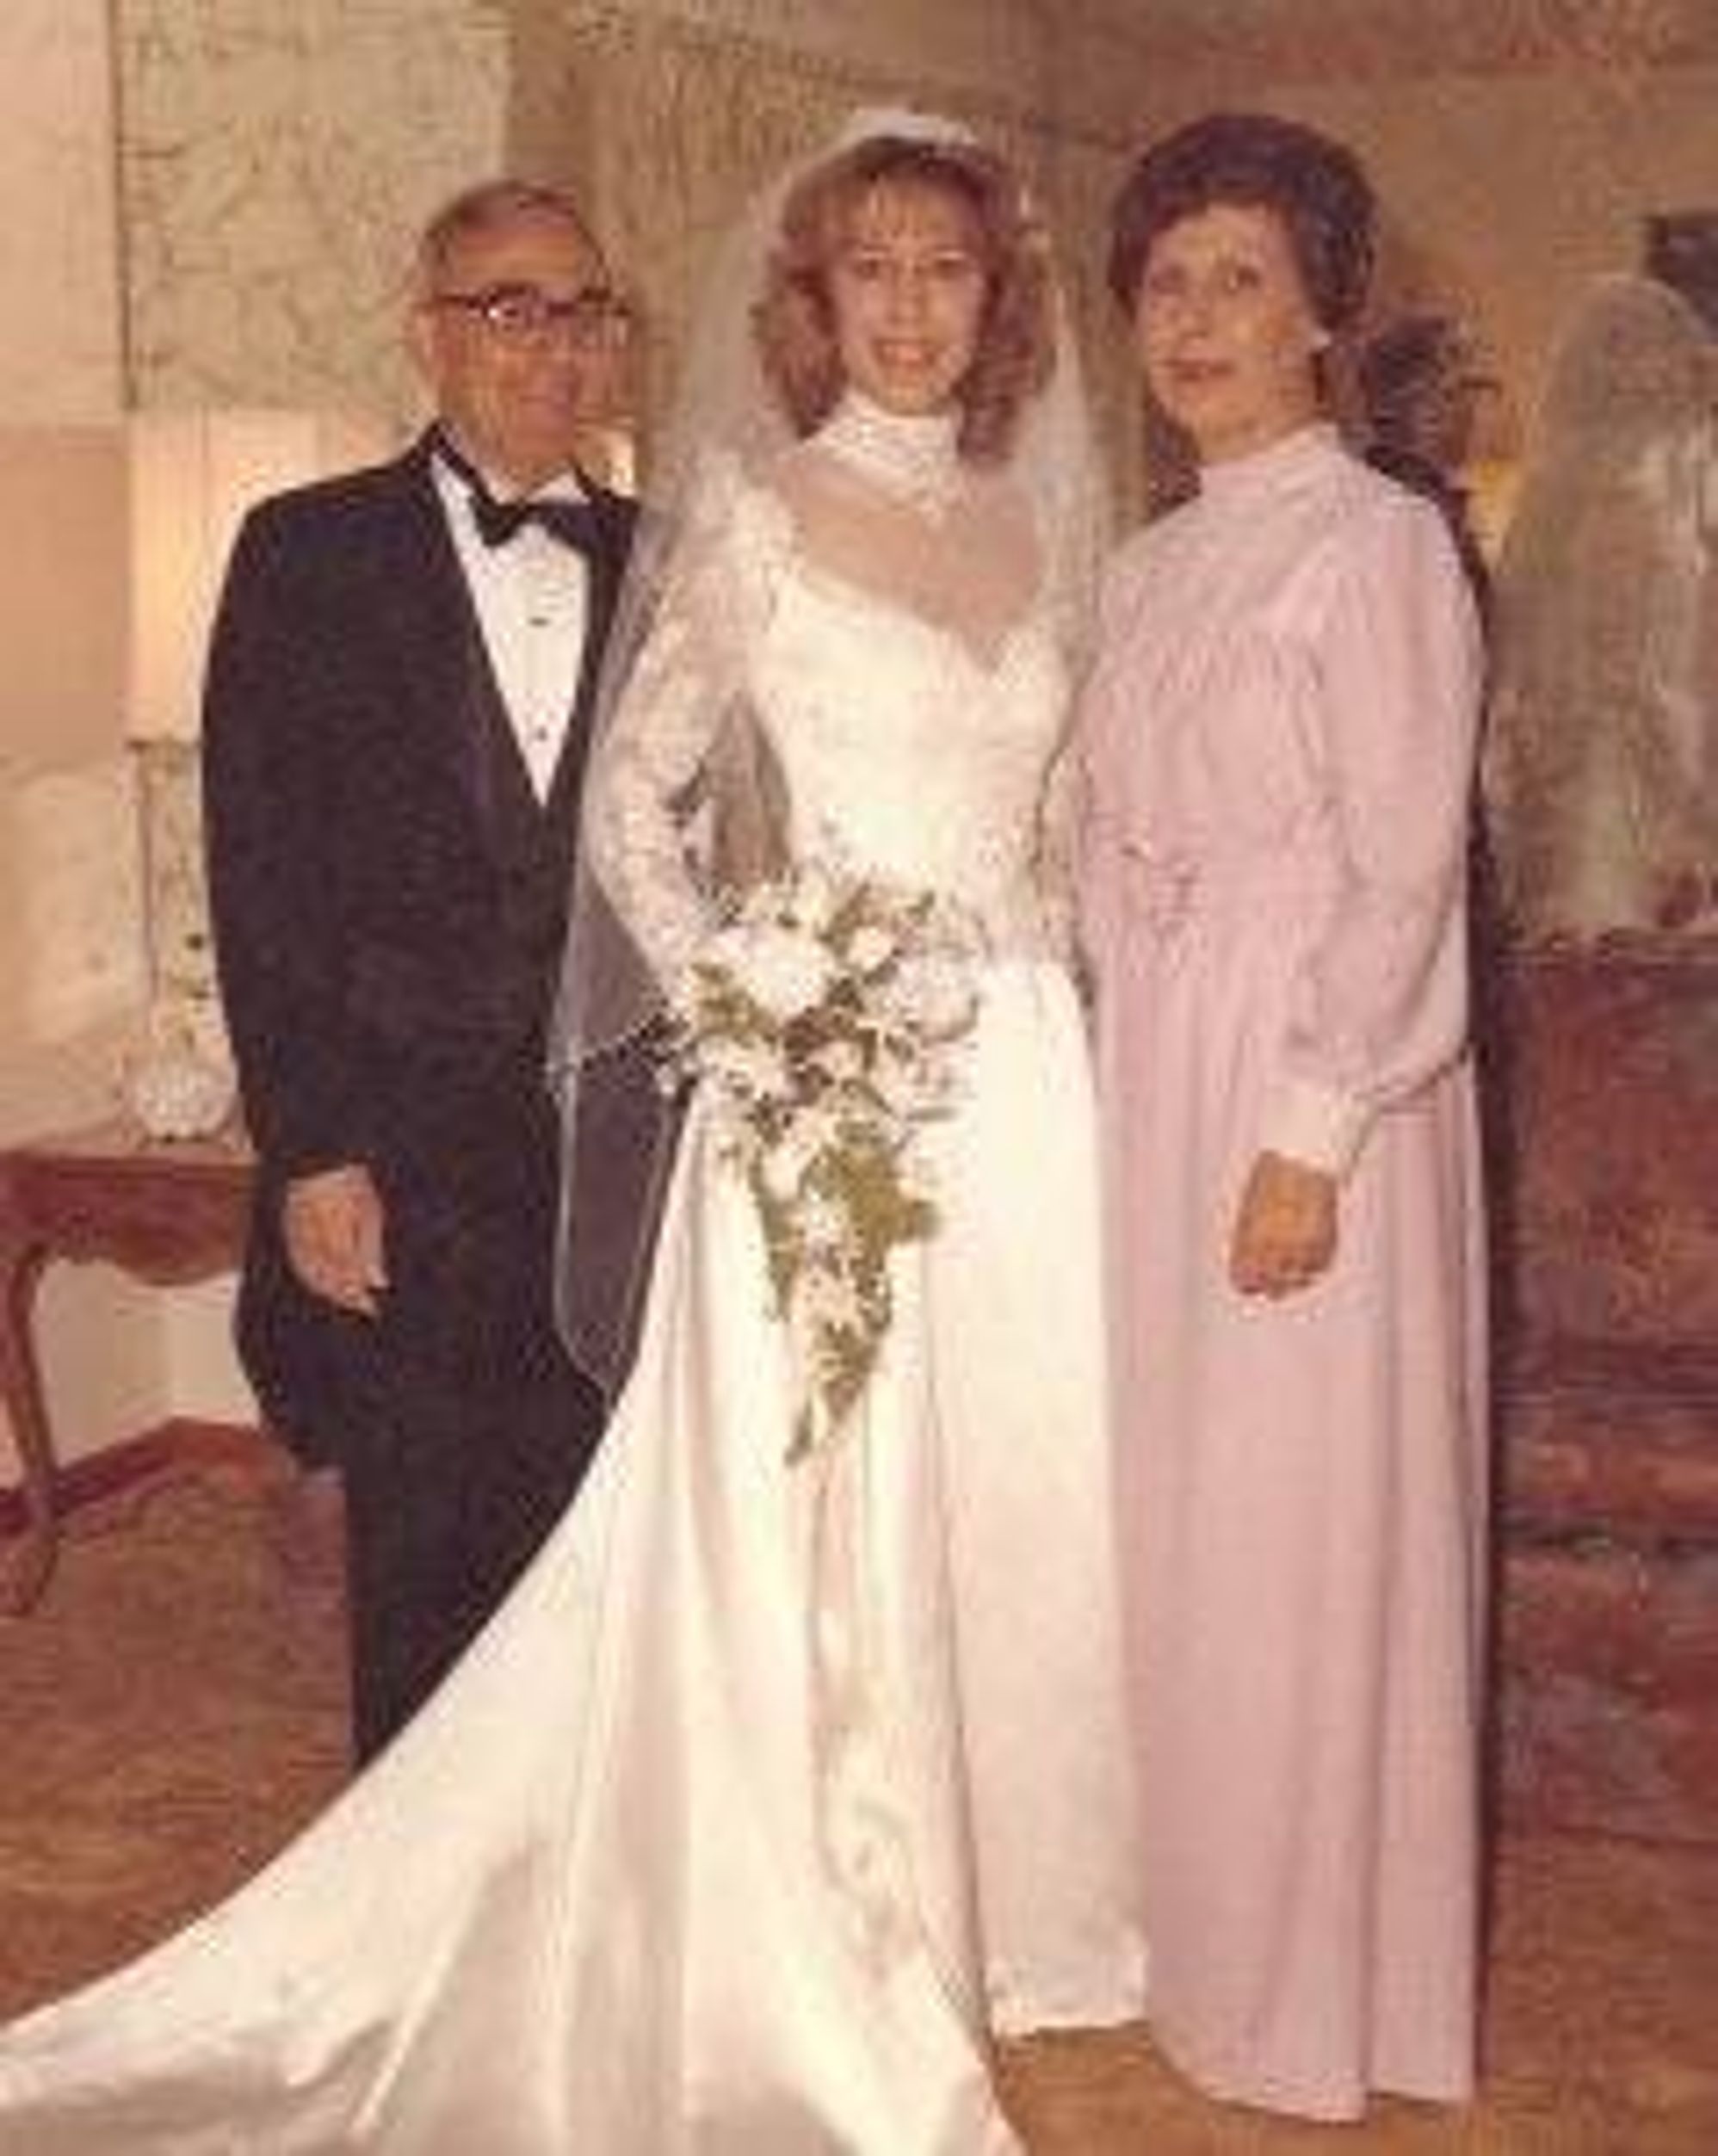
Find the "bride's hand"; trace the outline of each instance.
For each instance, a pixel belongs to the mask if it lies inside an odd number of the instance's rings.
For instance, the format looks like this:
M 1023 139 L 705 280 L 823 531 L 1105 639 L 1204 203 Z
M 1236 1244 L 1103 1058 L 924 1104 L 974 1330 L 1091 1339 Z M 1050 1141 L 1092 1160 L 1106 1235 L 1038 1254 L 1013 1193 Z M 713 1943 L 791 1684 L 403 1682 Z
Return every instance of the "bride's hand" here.
M 1337 1181 L 1330 1173 L 1268 1151 L 1255 1159 L 1239 1206 L 1228 1256 L 1231 1283 L 1243 1294 L 1282 1297 L 1303 1289 L 1326 1271 L 1333 1261 L 1338 1245 Z

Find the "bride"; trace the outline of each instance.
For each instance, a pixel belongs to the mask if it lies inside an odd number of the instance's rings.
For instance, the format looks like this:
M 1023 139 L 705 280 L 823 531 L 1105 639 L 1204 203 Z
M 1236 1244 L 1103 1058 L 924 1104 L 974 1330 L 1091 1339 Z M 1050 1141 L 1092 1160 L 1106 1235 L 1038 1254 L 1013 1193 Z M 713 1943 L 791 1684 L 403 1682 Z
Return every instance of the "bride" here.
M 874 114 L 768 193 L 721 264 L 663 472 L 671 504 L 640 548 L 607 731 L 595 751 L 587 834 L 597 886 L 581 893 L 569 966 L 567 1059 L 574 1066 L 667 1011 L 697 1069 L 632 1371 L 590 1482 L 516 1594 L 422 1714 L 324 1818 L 229 1902 L 136 1964 L 0 2035 L 0 2145 L 33 2156 L 376 2150 L 400 2156 L 984 2156 L 1019 2148 L 989 2077 L 992 2035 L 1128 2018 L 1143 2003 L 1100 1319 L 1091 1103 L 1049 804 L 1097 519 L 1081 400 L 1030 209 L 1006 167 L 947 122 Z M 813 1108 L 761 1115 L 757 1040 L 724 1035 L 712 1013 L 766 1009 L 809 939 L 848 980 L 892 948 L 955 1015 L 919 1035 L 917 1079 L 845 1156 Z M 795 1176 L 820 1146 L 849 1182 Z

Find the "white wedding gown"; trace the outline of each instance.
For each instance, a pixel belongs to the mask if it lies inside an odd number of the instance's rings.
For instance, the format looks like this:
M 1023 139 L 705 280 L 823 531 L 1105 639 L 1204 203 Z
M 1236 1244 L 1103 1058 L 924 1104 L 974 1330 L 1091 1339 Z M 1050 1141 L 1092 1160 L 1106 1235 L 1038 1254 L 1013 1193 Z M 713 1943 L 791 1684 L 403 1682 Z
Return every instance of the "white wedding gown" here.
M 1141 2008 L 1136 1871 L 1102 1370 L 1092 1115 L 1081 1019 L 1067 973 L 1005 925 L 1029 886 L 1044 772 L 1065 712 L 1060 658 L 1035 608 L 987 644 L 830 570 L 776 493 L 737 485 L 703 596 L 722 611 L 722 664 L 742 670 L 786 782 L 795 840 L 964 899 L 998 928 L 961 1109 L 936 1134 L 940 1232 L 897 1255 L 897 1316 L 867 1397 L 827 1455 L 788 1467 L 792 1392 L 752 1208 L 694 1103 L 663 1224 L 640 1355 L 589 1482 L 523 1583 L 427 1709 L 328 1813 L 229 1902 L 135 1964 L 0 2035 L 0 2148 L 6 2156 L 212 2156 L 213 2151 L 465 2156 L 980 2156 L 1017 2148 L 988 2076 L 989 2032 L 1126 2019 Z M 665 935 L 678 897 L 650 820 L 652 790 L 690 748 L 711 643 L 664 633 L 624 712 L 606 775 L 620 878 Z M 892 442 L 866 413 L 838 422 L 820 451 L 887 491 Z

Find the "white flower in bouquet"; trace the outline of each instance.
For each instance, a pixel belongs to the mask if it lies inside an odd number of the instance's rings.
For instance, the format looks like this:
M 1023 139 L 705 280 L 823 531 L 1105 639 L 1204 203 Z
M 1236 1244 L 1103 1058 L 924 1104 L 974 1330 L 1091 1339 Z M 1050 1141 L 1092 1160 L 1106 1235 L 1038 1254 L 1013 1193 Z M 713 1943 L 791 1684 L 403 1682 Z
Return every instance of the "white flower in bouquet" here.
M 881 1007 L 888 1022 L 912 1034 L 957 1036 L 970 1029 L 976 1019 L 976 994 L 968 967 L 938 952 L 905 957 L 881 992 Z
M 954 1104 L 959 1088 L 958 1074 L 946 1068 L 927 1067 L 922 1057 L 899 1053 L 893 1041 L 885 1046 L 872 1071 L 869 1082 L 882 1107 L 892 1116 L 903 1120 L 930 1120 L 948 1112 Z
M 816 1051 L 813 1060 L 833 1088 L 844 1087 L 862 1077 L 866 1066 L 865 1055 L 861 1047 L 852 1040 L 839 1039 Z
M 775 886 L 782 895 L 781 916 L 794 925 L 821 934 L 831 924 L 842 901 L 844 880 L 833 868 L 814 860 L 802 863 L 785 885 Z
M 819 1260 L 825 1265 L 840 1260 L 854 1226 L 848 1210 L 831 1195 L 804 1189 L 800 1186 L 796 1226 L 798 1237 L 814 1268 Z
M 880 924 L 868 924 L 856 930 L 850 941 L 848 949 L 849 962 L 861 973 L 874 973 L 896 954 L 899 948 L 898 939 Z
M 811 931 L 773 924 L 754 926 L 745 923 L 728 934 L 728 948 L 720 956 L 738 989 L 771 1018 L 787 1021 L 814 1008 L 826 994 L 833 973 L 833 955 Z
M 760 1148 L 759 1171 L 772 1197 L 784 1202 L 799 1200 L 811 1172 L 819 1159 L 836 1152 L 841 1140 L 838 1121 L 822 1106 L 806 1106 L 795 1115 L 775 1144 Z
M 821 1368 L 825 1364 L 832 1344 L 844 1337 L 857 1335 L 865 1322 L 862 1298 L 855 1283 L 844 1273 L 825 1264 L 807 1268 L 800 1291 L 794 1300 L 790 1320 L 805 1349 Z M 833 1376 L 838 1374 L 831 1368 L 825 1374 Z
M 777 1047 L 766 1041 L 716 1035 L 710 1036 L 704 1073 L 733 1094 L 758 1102 L 785 1101 L 791 1097 L 791 1073 Z

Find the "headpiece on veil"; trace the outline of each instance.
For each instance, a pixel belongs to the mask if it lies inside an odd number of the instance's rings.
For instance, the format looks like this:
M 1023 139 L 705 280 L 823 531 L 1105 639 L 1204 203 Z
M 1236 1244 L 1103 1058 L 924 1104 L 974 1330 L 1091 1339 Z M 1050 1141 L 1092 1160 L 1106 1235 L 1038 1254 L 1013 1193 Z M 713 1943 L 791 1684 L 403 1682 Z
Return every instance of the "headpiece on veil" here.
M 780 171 L 753 196 L 709 260 L 667 423 L 652 437 L 637 536 L 610 633 L 590 751 L 587 819 L 603 813 L 600 779 L 611 725 L 664 603 L 701 547 L 710 545 L 713 511 L 737 471 L 758 472 L 794 443 L 796 433 L 761 361 L 753 320 L 789 202 L 820 173 L 874 145 L 948 156 L 952 168 L 981 157 L 1017 187 L 1023 224 L 1041 230 L 1022 182 L 992 159 L 964 123 L 903 108 L 859 110 L 817 151 Z M 1047 380 L 1025 406 L 1006 460 L 1007 475 L 1035 511 L 1047 596 L 1071 642 L 1085 630 L 1106 532 L 1106 503 L 1075 351 L 1059 295 L 1051 293 L 1054 364 Z M 582 1095 L 591 1074 L 645 1037 L 663 1010 L 662 988 L 609 904 L 592 866 L 589 831 L 580 849 L 552 1053 L 569 1163 L 578 1159 Z M 766 831 L 772 820 L 769 773 L 757 732 L 740 717 L 710 730 L 714 745 L 696 813 L 705 831 Z M 582 1314 L 584 1280 L 607 1257 L 578 1248 L 577 1202 L 563 1205 L 562 1325 L 582 1362 L 606 1376 L 621 1359 L 609 1325 Z
M 1484 775 L 1506 908 L 1516 931 L 1531 942 L 1658 929 L 1675 887 L 1718 874 L 1718 343 L 1696 309 L 1652 277 L 1616 275 L 1597 281 L 1569 321 L 1554 352 L 1527 472 L 1498 567 L 1498 657 Z

